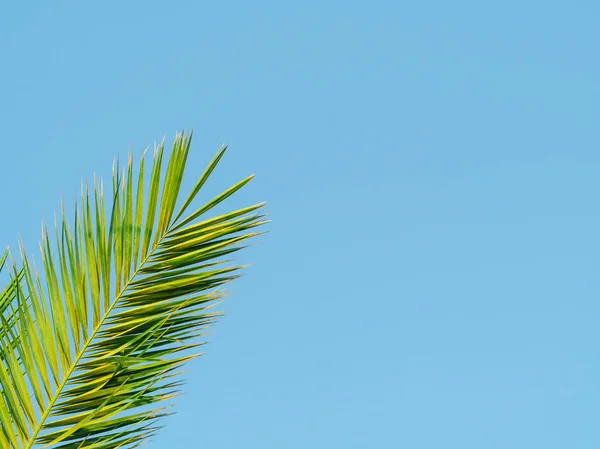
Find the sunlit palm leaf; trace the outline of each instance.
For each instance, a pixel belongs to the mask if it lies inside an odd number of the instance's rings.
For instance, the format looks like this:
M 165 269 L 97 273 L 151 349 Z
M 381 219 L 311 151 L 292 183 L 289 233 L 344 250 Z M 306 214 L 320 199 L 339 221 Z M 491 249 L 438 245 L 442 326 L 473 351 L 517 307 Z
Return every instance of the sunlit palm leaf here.
M 199 208 L 190 211 L 192 202 L 224 153 L 225 147 L 217 153 L 179 209 L 176 208 L 191 135 L 177 135 L 162 180 L 163 145 L 156 146 L 149 173 L 145 173 L 143 160 L 135 174 L 131 159 L 123 171 L 116 165 L 113 172 L 112 195 L 106 206 L 101 185 L 95 183 L 91 192 L 84 188 L 72 228 L 63 215 L 55 227 L 56 246 L 52 250 L 48 228 L 44 228 L 41 246 L 43 276 L 39 275 L 22 250 L 24 278 L 22 288 L 16 283 L 16 330 L 19 336 L 16 344 L 8 338 L 0 338 L 0 349 L 8 355 L 0 364 L 0 381 L 4 403 L 0 405 L 0 448 L 30 448 L 40 446 L 75 449 L 92 448 L 102 449 L 135 447 L 156 430 L 155 420 L 167 413 L 162 402 L 176 394 L 181 383 L 175 379 L 182 364 L 197 354 L 192 350 L 202 343 L 198 339 L 219 314 L 208 309 L 221 295 L 218 288 L 238 276 L 239 266 L 223 266 L 222 257 L 240 249 L 247 239 L 258 234 L 252 230 L 266 221 L 258 212 L 259 204 L 211 218 L 203 218 L 211 209 L 247 183 L 252 177 L 244 179 Z M 143 182 L 149 175 L 148 188 Z

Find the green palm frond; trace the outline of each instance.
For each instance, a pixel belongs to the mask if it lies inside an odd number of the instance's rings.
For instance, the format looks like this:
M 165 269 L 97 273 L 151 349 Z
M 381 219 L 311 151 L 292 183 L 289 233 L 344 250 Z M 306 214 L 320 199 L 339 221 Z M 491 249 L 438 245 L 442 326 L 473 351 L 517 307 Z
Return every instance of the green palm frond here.
M 190 209 L 193 201 L 225 152 L 223 147 L 213 158 L 179 208 L 177 204 L 191 139 L 190 134 L 178 134 L 163 171 L 164 144 L 156 146 L 149 172 L 145 172 L 144 155 L 138 169 L 134 172 L 131 156 L 125 169 L 114 166 L 111 195 L 105 205 L 102 184 L 95 182 L 91 189 L 84 189 L 71 227 L 63 214 L 56 222 L 52 240 L 47 226 L 43 228 L 41 275 L 22 249 L 22 283 L 16 281 L 13 305 L 17 317 L 15 325 L 0 336 L 0 350 L 7 355 L 0 362 L 0 386 L 3 394 L 0 406 L 0 449 L 44 447 L 67 449 L 100 449 L 136 447 L 156 431 L 156 419 L 169 413 L 164 401 L 176 394 L 181 383 L 177 378 L 181 365 L 196 355 L 202 336 L 220 314 L 209 309 L 222 295 L 220 287 L 239 276 L 239 266 L 228 266 L 222 258 L 242 248 L 248 239 L 259 234 L 254 228 L 266 222 L 259 212 L 262 203 L 216 216 L 205 218 L 212 209 L 250 181 L 251 177 L 242 180 L 200 207 Z M 19 278 L 19 269 L 13 266 L 15 280 Z

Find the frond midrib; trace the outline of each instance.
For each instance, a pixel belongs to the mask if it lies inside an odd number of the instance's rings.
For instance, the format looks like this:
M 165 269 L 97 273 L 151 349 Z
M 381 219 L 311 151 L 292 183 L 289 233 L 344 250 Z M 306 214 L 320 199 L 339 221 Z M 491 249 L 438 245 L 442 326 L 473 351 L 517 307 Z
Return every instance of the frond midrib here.
M 55 404 L 78 364 L 89 346 L 117 303 L 118 303 L 129 286 L 138 274 L 141 269 L 161 243 L 164 238 L 168 233 L 170 229 L 167 229 L 161 237 L 157 240 L 148 253 L 133 272 L 118 294 L 114 299 L 90 334 L 74 359 L 69 369 L 65 374 L 63 381 L 58 387 L 54 395 L 49 402 L 48 405 L 41 416 L 38 424 L 33 431 L 27 445 L 23 449 L 31 449 L 35 443 L 38 435 L 42 429 Z

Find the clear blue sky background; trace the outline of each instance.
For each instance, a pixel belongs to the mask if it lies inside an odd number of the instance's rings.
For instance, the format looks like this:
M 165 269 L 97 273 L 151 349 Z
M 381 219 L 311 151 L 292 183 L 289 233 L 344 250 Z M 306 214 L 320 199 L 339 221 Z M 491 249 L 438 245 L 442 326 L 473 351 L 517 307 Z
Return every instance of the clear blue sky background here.
M 0 175 L 0 243 L 14 244 L 20 232 L 30 250 L 36 249 L 41 215 L 50 216 L 61 195 L 71 198 L 81 176 L 110 173 L 112 159 L 185 127 L 195 129 L 190 182 L 223 141 L 231 147 L 209 190 L 213 192 L 254 171 L 256 181 L 229 205 L 268 200 L 272 232 L 241 256 L 254 264 L 225 306 L 229 314 L 215 329 L 206 356 L 189 365 L 187 395 L 178 399 L 178 412 L 148 448 L 273 449 L 593 449 L 600 447 L 600 240 L 600 65 L 598 58 L 600 7 L 597 1 L 397 1 L 211 2 L 176 1 L 84 2 L 50 0 L 3 5 L 0 15 Z

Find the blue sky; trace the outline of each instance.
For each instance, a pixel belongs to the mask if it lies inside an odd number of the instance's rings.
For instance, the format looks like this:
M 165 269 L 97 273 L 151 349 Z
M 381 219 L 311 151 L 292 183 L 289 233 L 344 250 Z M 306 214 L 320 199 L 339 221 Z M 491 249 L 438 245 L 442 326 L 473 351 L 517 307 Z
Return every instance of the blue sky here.
M 240 257 L 253 264 L 225 305 L 228 315 L 214 330 L 206 355 L 188 366 L 186 395 L 178 399 L 178 413 L 148 448 L 275 449 L 533 449 L 591 449 L 600 446 L 600 402 L 599 173 L 600 66 L 598 59 L 600 5 L 593 1 L 417 2 L 189 2 L 80 2 L 51 0 L 4 5 L 0 14 L 0 124 L 3 140 L 0 155 L 0 244 L 14 244 L 19 232 L 32 252 L 36 247 L 42 216 L 50 217 L 61 196 L 70 199 L 82 176 L 109 175 L 112 159 L 184 128 L 195 130 L 189 183 L 223 142 L 231 147 L 208 191 L 215 192 L 252 172 L 258 176 L 229 206 L 267 200 L 272 232 Z

